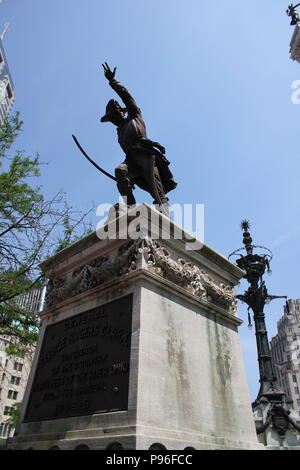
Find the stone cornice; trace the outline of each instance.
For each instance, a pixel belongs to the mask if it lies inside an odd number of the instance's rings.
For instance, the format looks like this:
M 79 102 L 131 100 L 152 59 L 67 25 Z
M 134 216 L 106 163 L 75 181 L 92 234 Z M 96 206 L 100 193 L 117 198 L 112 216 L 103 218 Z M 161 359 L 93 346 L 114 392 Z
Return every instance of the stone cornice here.
M 153 272 L 141 268 L 121 277 L 107 282 L 103 285 L 99 286 L 75 296 L 69 299 L 63 300 L 54 306 L 45 309 L 39 314 L 42 319 L 45 319 L 59 315 L 68 310 L 85 304 L 87 300 L 91 301 L 112 291 L 119 287 L 120 291 L 120 298 L 123 294 L 122 293 L 123 289 L 140 281 L 144 280 L 164 289 L 173 294 L 175 293 L 180 297 L 187 300 L 196 306 L 201 307 L 211 315 L 214 314 L 219 317 L 223 317 L 228 321 L 235 326 L 240 326 L 243 322 L 240 318 L 205 298 L 200 298 L 196 295 L 166 279 L 162 278 Z
M 148 274 L 153 280 L 164 284 L 172 289 L 198 299 L 205 305 L 213 305 L 235 317 L 236 307 L 236 294 L 231 285 L 218 282 L 207 272 L 199 266 L 186 259 L 171 254 L 160 242 L 146 238 L 140 238 L 136 240 L 131 240 L 120 246 L 112 252 L 103 255 L 84 264 L 62 277 L 50 279 L 47 290 L 46 299 L 47 310 L 53 306 L 59 307 L 65 302 L 70 305 L 74 299 L 86 292 L 91 297 L 95 288 L 99 287 L 104 289 L 112 283 L 121 285 L 131 279 L 134 273 L 140 272 Z

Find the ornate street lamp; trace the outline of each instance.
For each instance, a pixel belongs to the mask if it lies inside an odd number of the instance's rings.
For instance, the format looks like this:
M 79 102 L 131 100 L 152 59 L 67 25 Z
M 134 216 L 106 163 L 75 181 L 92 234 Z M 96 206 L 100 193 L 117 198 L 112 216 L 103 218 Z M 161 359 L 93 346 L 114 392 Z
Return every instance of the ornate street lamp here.
M 285 392 L 278 386 L 271 355 L 266 326 L 264 310 L 265 304 L 276 298 L 286 298 L 286 296 L 277 296 L 269 295 L 263 277 L 266 270 L 271 275 L 270 262 L 272 258 L 272 253 L 268 248 L 258 245 L 253 245 L 251 236 L 249 231 L 250 225 L 248 220 L 241 221 L 241 227 L 243 231 L 243 240 L 244 246 L 230 254 L 229 257 L 235 256 L 239 256 L 235 263 L 246 272 L 245 277 L 250 285 L 243 295 L 237 295 L 237 298 L 248 305 L 248 314 L 249 324 L 251 327 L 251 319 L 249 309 L 253 311 L 258 357 L 260 382 L 260 387 L 256 401 L 257 403 L 263 396 L 270 401 L 282 402 L 285 396 Z M 254 254 L 254 249 L 259 249 L 259 254 Z M 240 253 L 246 251 L 246 256 Z
M 249 231 L 250 225 L 248 220 L 241 221 L 241 227 L 243 231 L 243 240 L 244 246 L 230 254 L 229 257 L 236 256 L 236 264 L 245 271 L 245 277 L 249 284 L 249 288 L 243 294 L 236 297 L 248 305 L 248 314 L 249 326 L 253 326 L 251 324 L 250 308 L 252 310 L 255 329 L 258 357 L 260 382 L 260 386 L 257 398 L 252 405 L 254 410 L 258 407 L 265 406 L 267 411 L 264 415 L 263 421 L 259 423 L 256 422 L 256 428 L 257 434 L 261 434 L 267 430 L 271 424 L 282 439 L 290 427 L 293 427 L 296 431 L 300 432 L 300 428 L 292 418 L 286 403 L 286 394 L 277 383 L 277 380 L 272 360 L 265 321 L 265 317 L 264 310 L 265 304 L 276 298 L 288 298 L 285 296 L 279 296 L 269 295 L 263 277 L 266 270 L 271 275 L 270 262 L 273 256 L 271 251 L 267 248 L 259 245 L 253 245 L 251 236 Z M 254 253 L 254 249 L 258 249 L 260 254 Z M 240 252 L 246 252 L 245 256 Z

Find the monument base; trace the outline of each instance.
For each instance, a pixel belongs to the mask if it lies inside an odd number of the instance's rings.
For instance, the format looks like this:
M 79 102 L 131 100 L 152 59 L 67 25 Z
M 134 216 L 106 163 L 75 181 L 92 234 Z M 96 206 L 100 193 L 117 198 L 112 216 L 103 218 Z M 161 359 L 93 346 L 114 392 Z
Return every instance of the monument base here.
M 46 297 L 47 307 L 41 314 L 42 324 L 35 356 L 15 436 L 8 443 L 9 449 L 167 449 L 171 450 L 196 449 L 265 449 L 257 440 L 237 329 L 242 321 L 237 317 L 234 286 L 245 273 L 209 247 L 198 243 L 198 249 L 187 250 L 188 235 L 167 218 L 145 204 L 131 211 L 125 225 L 122 214 L 118 219 L 119 239 L 104 238 L 115 220 L 111 219 L 106 227 L 70 246 L 42 264 L 45 275 L 50 279 Z M 123 237 L 121 227 L 128 229 L 128 220 L 139 227 L 139 236 L 135 239 Z M 167 239 L 167 225 L 172 235 Z

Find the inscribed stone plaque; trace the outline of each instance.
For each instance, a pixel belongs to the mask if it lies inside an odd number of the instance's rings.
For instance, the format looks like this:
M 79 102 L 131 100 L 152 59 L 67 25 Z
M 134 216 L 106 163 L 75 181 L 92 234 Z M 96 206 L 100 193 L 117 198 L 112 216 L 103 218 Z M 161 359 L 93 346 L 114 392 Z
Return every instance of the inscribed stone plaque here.
M 124 410 L 128 407 L 129 372 L 132 314 L 132 296 L 128 296 L 89 311 L 74 316 L 49 326 L 46 329 L 28 404 L 24 421 L 27 422 L 85 415 L 101 412 Z

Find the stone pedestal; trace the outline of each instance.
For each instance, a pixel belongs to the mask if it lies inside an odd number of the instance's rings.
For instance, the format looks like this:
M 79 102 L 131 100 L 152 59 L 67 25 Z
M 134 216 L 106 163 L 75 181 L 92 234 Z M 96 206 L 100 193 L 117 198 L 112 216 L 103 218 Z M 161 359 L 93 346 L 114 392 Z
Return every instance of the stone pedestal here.
M 119 239 L 101 239 L 94 233 L 67 248 L 42 264 L 42 269 L 50 280 L 46 297 L 47 307 L 41 314 L 42 322 L 36 353 L 15 437 L 8 442 L 11 449 L 74 449 L 78 448 L 101 449 L 137 449 L 162 448 L 181 450 L 186 448 L 203 449 L 263 449 L 257 440 L 237 329 L 242 321 L 237 317 L 234 286 L 244 273 L 207 245 L 195 244 L 193 251 L 187 241 L 188 235 L 166 218 L 144 203 L 139 209 L 117 217 Z M 108 225 L 97 233 L 101 237 L 108 233 L 117 220 L 111 217 Z M 125 238 L 128 226 L 134 235 L 133 227 L 138 228 L 137 239 Z M 171 229 L 171 235 L 168 239 L 168 223 Z

